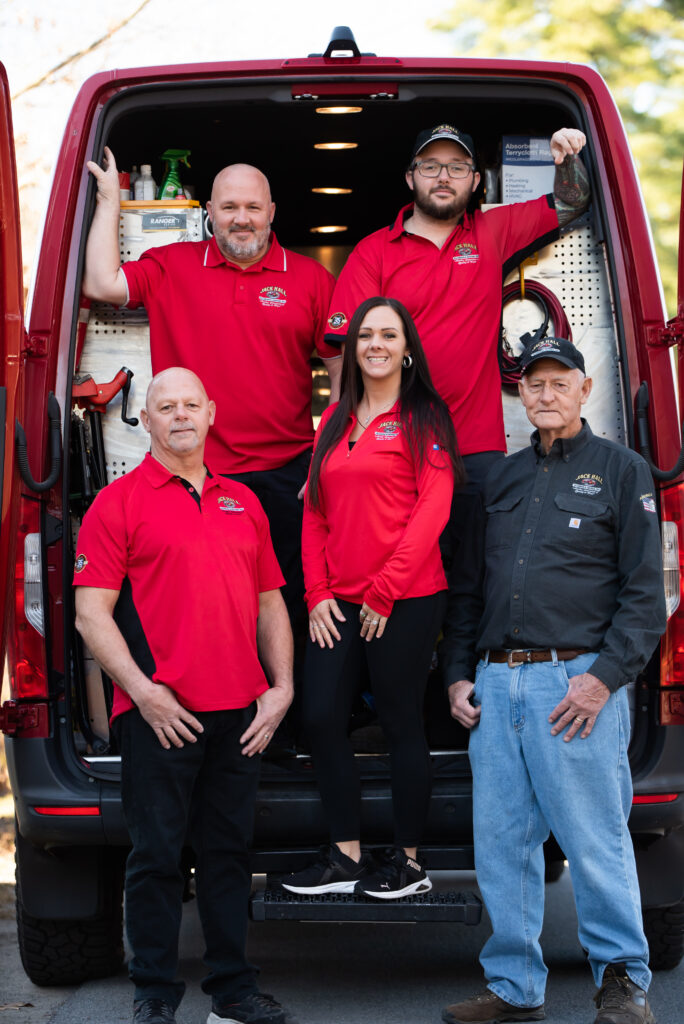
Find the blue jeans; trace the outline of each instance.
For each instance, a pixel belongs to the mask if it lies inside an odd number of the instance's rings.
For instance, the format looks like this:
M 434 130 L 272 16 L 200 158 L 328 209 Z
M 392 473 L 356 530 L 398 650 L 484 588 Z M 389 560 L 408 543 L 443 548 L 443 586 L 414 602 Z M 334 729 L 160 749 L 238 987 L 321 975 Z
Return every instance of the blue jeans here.
M 499 997 L 517 1006 L 536 1006 L 543 1003 L 547 971 L 539 942 L 544 910 L 544 861 L 542 845 L 552 829 L 569 863 L 579 924 L 579 939 L 588 954 L 596 985 L 600 985 L 606 964 L 623 962 L 630 977 L 643 990 L 649 986 L 648 946 L 643 932 L 639 890 L 632 844 L 627 822 L 633 792 L 627 754 L 630 726 L 626 689 L 611 694 L 587 740 L 577 735 L 567 744 L 562 735 L 552 736 L 548 715 L 567 693 L 568 678 L 589 670 L 597 655 L 588 653 L 571 661 L 527 664 L 510 669 L 507 664 L 480 662 L 476 673 L 474 702 L 481 705 L 481 720 L 471 733 L 469 753 L 474 779 L 473 790 L 475 857 L 478 880 L 494 931 L 480 956 L 488 986 Z

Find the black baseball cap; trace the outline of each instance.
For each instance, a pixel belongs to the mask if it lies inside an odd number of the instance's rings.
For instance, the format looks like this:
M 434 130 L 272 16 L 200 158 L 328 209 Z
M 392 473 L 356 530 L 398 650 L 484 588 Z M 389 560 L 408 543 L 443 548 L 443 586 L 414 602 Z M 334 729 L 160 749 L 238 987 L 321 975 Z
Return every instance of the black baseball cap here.
M 471 158 L 475 161 L 475 147 L 472 137 L 448 124 L 440 124 L 431 129 L 427 129 L 420 132 L 417 137 L 414 146 L 411 159 L 411 163 L 426 146 L 435 141 L 445 139 L 453 142 L 464 148 Z
M 572 369 L 579 369 L 584 375 L 585 371 L 585 365 L 582 353 L 567 339 L 546 337 L 524 350 L 520 358 L 520 365 L 523 375 L 532 363 L 543 358 L 553 359 Z

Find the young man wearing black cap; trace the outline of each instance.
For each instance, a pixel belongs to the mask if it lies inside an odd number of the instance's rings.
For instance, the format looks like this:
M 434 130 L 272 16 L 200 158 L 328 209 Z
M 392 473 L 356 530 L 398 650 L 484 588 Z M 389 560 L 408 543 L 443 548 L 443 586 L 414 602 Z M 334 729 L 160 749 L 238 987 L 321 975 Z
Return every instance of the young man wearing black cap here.
M 502 309 L 502 275 L 528 255 L 557 238 L 559 229 L 588 208 L 589 179 L 578 155 L 587 140 L 580 130 L 563 128 L 554 133 L 549 144 L 557 168 L 553 193 L 525 203 L 505 205 L 483 212 L 467 213 L 467 207 L 480 181 L 472 137 L 450 124 L 441 124 L 418 134 L 405 178 L 414 200 L 401 210 L 393 224 L 364 238 L 351 253 L 335 287 L 325 339 L 330 344 L 343 343 L 347 324 L 360 302 L 376 294 L 401 299 L 415 320 L 429 363 L 434 385 L 450 408 L 469 483 L 455 495 L 450 523 L 443 539 L 449 573 L 450 615 L 469 636 L 476 624 L 464 621 L 464 597 L 479 589 L 480 579 L 475 576 L 482 539 L 481 489 L 489 468 L 506 451 L 497 350 Z
M 544 900 L 544 842 L 552 830 L 570 864 L 580 935 L 597 987 L 595 1024 L 656 1024 L 645 995 L 650 979 L 633 848 L 627 822 L 633 796 L 627 749 L 631 730 L 627 689 L 647 663 L 666 624 L 659 525 L 650 471 L 641 456 L 623 446 L 594 435 L 580 413 L 592 390 L 581 353 L 566 339 L 543 339 L 524 353 L 520 395 L 534 430 L 530 446 L 499 462 L 488 475 L 484 497 L 487 512 L 484 611 L 476 637 L 479 665 L 449 687 L 451 714 L 470 731 L 469 755 L 473 773 L 473 822 L 477 877 L 494 930 L 479 956 L 488 986 L 483 994 L 446 1008 L 442 1019 L 450 1024 L 543 1020 L 546 970 L 540 945 Z

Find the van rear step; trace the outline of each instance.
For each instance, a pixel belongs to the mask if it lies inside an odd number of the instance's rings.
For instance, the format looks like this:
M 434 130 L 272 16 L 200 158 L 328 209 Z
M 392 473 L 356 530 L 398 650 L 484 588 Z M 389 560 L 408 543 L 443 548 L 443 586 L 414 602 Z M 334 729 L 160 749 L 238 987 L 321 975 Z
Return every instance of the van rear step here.
M 472 892 L 443 891 L 408 897 L 399 900 L 389 901 L 358 897 L 352 894 L 331 893 L 311 896 L 292 894 L 282 889 L 275 880 L 268 878 L 265 889 L 253 892 L 250 901 L 250 915 L 253 921 L 279 920 L 358 922 L 430 922 L 457 922 L 469 925 L 479 925 L 482 911 L 482 901 Z

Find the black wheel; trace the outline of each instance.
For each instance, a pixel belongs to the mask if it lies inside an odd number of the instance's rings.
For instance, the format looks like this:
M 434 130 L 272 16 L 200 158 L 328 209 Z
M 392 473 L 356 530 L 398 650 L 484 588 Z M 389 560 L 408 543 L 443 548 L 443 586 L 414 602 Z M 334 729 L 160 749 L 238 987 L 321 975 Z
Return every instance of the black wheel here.
M 113 869 L 103 911 L 95 917 L 83 920 L 76 919 L 56 920 L 35 917 L 27 913 L 23 904 L 18 872 L 16 891 L 16 911 L 18 942 L 22 964 L 30 980 L 40 986 L 74 985 L 87 980 L 109 976 L 117 972 L 123 961 L 123 938 L 122 873 Z
M 675 904 L 667 907 L 643 909 L 644 928 L 650 951 L 650 967 L 655 970 L 671 970 L 679 965 L 684 954 L 684 898 Z

